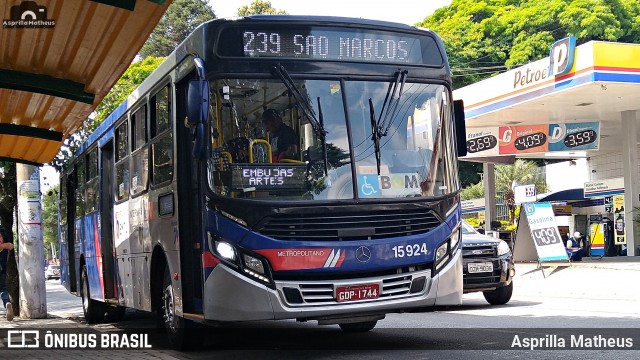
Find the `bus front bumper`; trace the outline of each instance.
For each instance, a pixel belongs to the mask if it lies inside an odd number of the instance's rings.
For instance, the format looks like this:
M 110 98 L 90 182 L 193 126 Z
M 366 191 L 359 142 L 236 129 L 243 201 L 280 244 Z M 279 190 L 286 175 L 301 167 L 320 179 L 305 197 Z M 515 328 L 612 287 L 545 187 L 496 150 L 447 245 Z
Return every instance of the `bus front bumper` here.
M 203 307 L 205 320 L 218 321 L 244 321 L 294 319 L 308 320 L 373 313 L 381 314 L 439 305 L 461 305 L 463 289 L 463 274 L 461 251 L 457 250 L 450 262 L 433 277 L 430 269 L 395 275 L 342 280 L 298 281 L 276 281 L 275 289 L 270 288 L 239 273 L 222 264 L 216 266 L 205 282 Z M 338 287 L 361 286 L 365 284 L 379 284 L 379 298 L 344 302 L 335 301 L 335 292 Z

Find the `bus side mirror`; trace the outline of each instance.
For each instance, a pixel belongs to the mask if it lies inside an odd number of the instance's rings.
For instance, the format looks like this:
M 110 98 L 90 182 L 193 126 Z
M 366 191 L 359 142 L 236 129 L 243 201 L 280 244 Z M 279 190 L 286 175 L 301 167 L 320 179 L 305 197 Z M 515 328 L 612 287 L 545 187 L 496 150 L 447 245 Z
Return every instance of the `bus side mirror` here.
M 200 80 L 193 80 L 189 82 L 187 108 L 187 119 L 190 126 L 194 126 L 198 124 L 207 124 L 209 113 L 209 85 L 208 81 L 198 79 Z
M 464 105 L 462 100 L 456 100 L 453 102 L 454 106 L 454 116 L 456 137 L 457 153 L 457 157 L 462 157 L 467 155 L 466 137 L 466 127 L 465 120 Z

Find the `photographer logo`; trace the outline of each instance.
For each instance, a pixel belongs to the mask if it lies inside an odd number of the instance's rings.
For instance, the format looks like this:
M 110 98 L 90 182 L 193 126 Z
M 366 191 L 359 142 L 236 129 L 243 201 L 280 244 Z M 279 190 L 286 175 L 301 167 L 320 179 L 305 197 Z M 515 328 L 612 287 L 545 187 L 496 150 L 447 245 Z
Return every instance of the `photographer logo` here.
M 24 1 L 18 5 L 12 6 L 11 5 L 9 19 L 3 19 L 3 28 L 53 28 L 55 25 L 55 20 L 49 19 L 47 17 L 47 7 L 38 5 L 35 1 Z

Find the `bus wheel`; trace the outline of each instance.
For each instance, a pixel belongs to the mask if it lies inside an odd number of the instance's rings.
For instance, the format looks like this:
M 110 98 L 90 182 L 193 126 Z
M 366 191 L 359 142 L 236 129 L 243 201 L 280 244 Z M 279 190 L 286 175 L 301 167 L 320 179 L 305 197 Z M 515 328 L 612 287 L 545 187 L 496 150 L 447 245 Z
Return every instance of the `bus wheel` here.
M 490 291 L 483 292 L 483 294 L 487 302 L 488 302 L 492 305 L 502 305 L 508 303 L 512 296 L 513 288 L 513 281 L 507 286 L 501 287 L 494 290 Z
M 87 323 L 90 324 L 97 323 L 103 321 L 106 309 L 104 303 L 96 300 L 91 299 L 86 268 L 84 265 L 83 268 L 81 278 L 81 293 L 83 309 L 84 316 Z
M 125 307 L 121 306 L 108 306 L 106 312 L 106 318 L 108 322 L 117 322 L 122 321 L 125 315 L 126 309 Z
M 163 324 L 170 343 L 173 348 L 180 350 L 187 350 L 195 348 L 200 344 L 201 339 L 200 332 L 195 331 L 194 323 L 176 315 L 175 310 L 175 298 L 174 291 L 169 272 L 168 267 L 165 267 L 164 278 L 163 282 L 161 303 L 162 307 L 161 312 L 161 320 Z
M 371 330 L 376 326 L 377 322 L 377 320 L 373 320 L 375 321 L 370 321 L 353 323 L 349 323 L 339 324 L 340 328 L 345 332 L 355 333 L 358 332 L 367 332 Z

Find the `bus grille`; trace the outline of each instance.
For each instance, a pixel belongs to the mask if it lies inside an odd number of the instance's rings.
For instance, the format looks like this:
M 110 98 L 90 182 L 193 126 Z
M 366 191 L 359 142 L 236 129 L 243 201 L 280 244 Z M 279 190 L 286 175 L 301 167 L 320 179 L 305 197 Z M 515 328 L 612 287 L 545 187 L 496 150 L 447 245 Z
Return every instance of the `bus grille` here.
M 343 304 L 336 301 L 334 291 L 335 287 L 343 285 L 354 284 L 353 280 L 343 281 L 328 282 L 324 281 L 310 282 L 277 282 L 277 288 L 280 289 L 287 304 L 291 306 L 319 306 Z M 387 300 L 418 295 L 423 293 L 428 287 L 431 276 L 429 270 L 414 272 L 410 274 L 401 274 L 377 278 L 359 279 L 355 284 L 363 284 L 377 282 L 381 281 L 380 292 L 380 297 L 376 299 L 356 301 L 363 302 Z
M 395 210 L 371 212 L 345 213 L 335 212 L 319 214 L 278 214 L 268 217 L 257 230 L 260 234 L 280 240 L 315 240 L 320 241 L 361 240 L 398 237 L 425 233 L 442 224 L 431 210 L 412 210 Z

